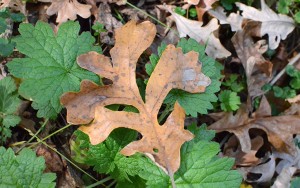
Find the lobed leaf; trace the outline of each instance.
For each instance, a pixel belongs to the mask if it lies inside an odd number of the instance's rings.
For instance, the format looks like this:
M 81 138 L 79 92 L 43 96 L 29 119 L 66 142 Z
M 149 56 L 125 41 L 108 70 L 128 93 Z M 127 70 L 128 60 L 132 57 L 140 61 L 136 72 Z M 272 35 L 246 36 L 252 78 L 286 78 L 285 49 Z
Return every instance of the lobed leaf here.
M 10 148 L 6 150 L 4 147 L 0 147 L 0 187 L 36 187 L 41 188 L 46 187 L 48 188 L 55 187 L 55 182 L 52 182 L 56 179 L 56 175 L 53 173 L 47 173 L 43 174 L 45 167 L 45 160 L 41 157 L 36 157 L 36 154 L 31 150 L 26 148 L 22 150 L 18 156 L 15 156 L 13 150 Z
M 54 118 L 61 111 L 62 107 L 59 101 L 59 97 L 65 92 L 70 91 L 78 91 L 80 83 L 83 79 L 89 79 L 97 82 L 99 81 L 99 77 L 93 73 L 85 70 L 79 67 L 76 62 L 77 56 L 92 50 L 98 50 L 93 47 L 94 39 L 88 32 L 78 35 L 81 26 L 76 22 L 68 22 L 61 25 L 58 31 L 57 35 L 55 35 L 50 26 L 51 25 L 38 21 L 35 27 L 30 24 L 21 24 L 19 28 L 20 36 L 14 40 L 17 44 L 17 49 L 27 57 L 23 58 L 16 58 L 7 64 L 10 72 L 13 76 L 20 78 L 23 80 L 20 86 L 19 91 L 20 95 L 29 100 L 33 101 L 32 106 L 38 110 L 37 116 L 39 117 Z
M 74 124 L 90 124 L 87 126 L 81 126 L 79 129 L 89 135 L 92 144 L 97 144 L 103 142 L 115 128 L 123 127 L 136 130 L 141 133 L 142 139 L 130 143 L 121 150 L 121 153 L 127 156 L 133 155 L 137 152 L 145 153 L 152 156 L 155 161 L 171 175 L 179 168 L 180 162 L 180 148 L 183 143 L 193 138 L 192 134 L 188 131 L 184 130 L 184 123 L 185 113 L 181 106 L 175 102 L 174 110 L 162 126 L 158 124 L 157 115 L 162 104 L 169 91 L 174 88 L 181 89 L 191 93 L 204 92 L 206 86 L 210 84 L 210 79 L 201 72 L 201 64 L 198 63 L 198 55 L 195 51 L 183 54 L 182 50 L 171 45 L 167 46 L 155 68 L 147 84 L 145 98 L 145 103 L 140 95 L 136 82 L 135 70 L 138 59 L 145 49 L 150 46 L 156 33 L 155 26 L 149 22 L 144 22 L 139 25 L 132 21 L 116 31 L 116 43 L 114 48 L 110 52 L 112 59 L 112 63 L 109 58 L 95 52 L 90 52 L 79 57 L 78 62 L 80 66 L 97 74 L 112 80 L 113 84 L 104 86 L 100 86 L 90 81 L 85 80 L 81 84 L 81 89 L 79 93 L 72 92 L 66 93 L 61 99 L 62 104 L 68 109 L 67 121 Z M 113 104 L 122 104 L 134 106 L 140 113 L 125 112 L 123 111 L 112 111 L 104 107 Z
M 19 123 L 21 119 L 16 115 L 15 114 L 17 111 L 21 103 L 21 101 L 18 97 L 17 93 L 16 92 L 17 89 L 14 80 L 10 77 L 6 77 L 1 80 L 0 81 L 0 134 L 0 143 L 2 143 L 6 141 L 6 139 L 11 137 L 11 132 L 10 128 L 15 126 Z

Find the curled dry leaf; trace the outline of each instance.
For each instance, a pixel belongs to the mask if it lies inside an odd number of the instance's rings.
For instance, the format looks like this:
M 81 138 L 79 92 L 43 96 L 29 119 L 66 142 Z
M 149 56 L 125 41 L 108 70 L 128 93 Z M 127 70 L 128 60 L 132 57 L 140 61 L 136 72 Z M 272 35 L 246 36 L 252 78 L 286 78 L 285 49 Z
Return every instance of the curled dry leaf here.
M 298 115 L 289 115 L 275 116 L 271 117 L 271 113 L 269 104 L 264 96 L 259 108 L 255 114 L 254 113 L 254 118 L 248 118 L 248 111 L 246 106 L 241 106 L 241 107 L 234 116 L 232 112 L 224 115 L 225 116 L 208 127 L 219 132 L 227 131 L 235 134 L 239 141 L 241 146 L 241 150 L 246 153 L 251 152 L 251 140 L 249 134 L 249 130 L 255 128 L 263 130 L 267 135 L 269 141 L 277 151 L 282 152 L 288 153 L 294 155 L 297 153 L 296 147 L 293 138 L 293 134 L 300 134 L 300 119 Z
M 241 167 L 239 170 L 247 182 L 254 182 L 258 183 L 265 182 L 269 182 L 272 178 L 275 172 L 276 163 L 275 161 L 275 157 L 271 154 L 269 154 L 264 157 L 264 163 L 262 163 L 256 166 L 252 167 Z
M 224 152 L 223 152 L 225 156 L 232 157 L 236 159 L 235 161 L 235 165 L 238 166 L 250 166 L 259 164 L 261 161 L 260 159 L 256 157 L 256 154 L 258 150 L 262 147 L 263 143 L 263 138 L 260 136 L 254 137 L 256 138 L 251 139 L 251 151 L 247 153 L 243 152 L 240 145 L 238 145 L 239 143 L 236 137 L 237 136 L 231 136 L 227 143 L 224 146 Z
M 77 0 L 52 0 L 52 2 L 51 6 L 47 9 L 47 13 L 49 16 L 53 15 L 57 13 L 57 17 L 56 21 L 57 23 L 61 23 L 66 22 L 69 18 L 70 20 L 74 20 L 77 18 L 77 14 L 83 18 L 87 18 L 91 16 L 90 8 L 91 10 L 92 6 L 90 5 L 79 4 Z
M 227 57 L 231 55 L 231 53 L 223 47 L 219 39 L 215 36 L 213 32 L 217 30 L 218 30 L 219 26 L 217 19 L 212 19 L 206 26 L 202 27 L 203 23 L 203 22 L 196 21 L 190 20 L 176 13 L 172 10 L 171 6 L 166 6 L 167 9 L 172 15 L 175 20 L 178 31 L 179 31 L 180 37 L 186 37 L 187 35 L 195 40 L 204 44 L 207 44 L 205 52 L 210 56 L 214 58 L 223 58 Z
M 137 24 L 133 20 L 122 27 L 116 30 L 116 43 L 114 48 L 110 51 L 112 62 L 106 56 L 93 52 L 83 55 L 78 58 L 79 65 L 84 68 L 113 81 L 112 85 L 99 86 L 92 82 L 87 80 L 81 83 L 81 89 L 79 93 L 70 92 L 61 97 L 61 102 L 67 109 L 67 121 L 74 124 L 90 124 L 87 126 L 81 126 L 79 129 L 89 135 L 92 144 L 98 144 L 105 140 L 115 128 L 123 127 L 136 130 L 142 134 L 142 139 L 131 143 L 121 150 L 122 155 L 130 156 L 137 152 L 144 153 L 148 155 L 152 155 L 156 162 L 167 170 L 170 175 L 178 169 L 180 164 L 180 148 L 184 142 L 192 139 L 193 135 L 188 131 L 184 130 L 184 123 L 185 113 L 182 107 L 176 102 L 174 109 L 163 125 L 159 125 L 157 115 L 165 97 L 171 89 L 175 88 L 194 93 L 199 92 L 203 92 L 210 83 L 210 79 L 201 73 L 201 65 L 198 61 L 198 55 L 195 51 L 184 54 L 180 48 L 176 48 L 172 45 L 167 46 L 158 63 L 147 84 L 145 102 L 140 95 L 136 82 L 135 68 L 139 57 L 150 45 L 155 37 L 156 31 L 154 24 L 147 22 Z M 120 111 L 112 111 L 104 107 L 112 104 L 122 104 L 131 105 L 137 108 L 139 113 Z
M 264 40 L 259 41 L 255 44 L 250 35 L 251 35 L 258 30 L 255 31 L 257 24 L 252 22 L 253 23 L 248 23 L 245 27 L 243 31 L 237 31 L 235 35 L 233 36 L 232 41 L 235 48 L 238 56 L 242 63 L 246 73 L 247 79 L 248 93 L 251 100 L 257 96 L 261 96 L 264 92 L 260 88 L 271 80 L 272 69 L 273 65 L 270 61 L 265 60 L 265 59 L 261 54 L 265 53 L 268 48 Z
M 266 34 L 268 34 L 269 38 L 269 45 L 270 49 L 275 49 L 279 46 L 280 41 L 286 39 L 287 35 L 293 31 L 295 27 L 293 19 L 287 16 L 288 15 L 277 14 L 271 9 L 267 6 L 264 0 L 261 0 L 261 9 L 260 11 L 250 6 L 237 2 L 236 4 L 239 8 L 239 9 L 243 11 L 242 15 L 244 19 L 245 18 L 261 22 L 260 35 L 261 37 Z

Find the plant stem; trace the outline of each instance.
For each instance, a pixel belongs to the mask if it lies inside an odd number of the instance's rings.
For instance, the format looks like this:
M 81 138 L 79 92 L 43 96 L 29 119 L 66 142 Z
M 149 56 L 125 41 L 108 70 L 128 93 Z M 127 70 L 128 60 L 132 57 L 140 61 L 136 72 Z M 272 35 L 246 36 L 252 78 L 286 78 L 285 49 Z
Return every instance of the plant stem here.
M 50 119 L 46 119 L 39 129 L 28 141 L 24 143 L 24 145 L 19 148 L 16 152 L 17 155 L 25 146 L 25 144 L 27 144 L 31 142 L 35 137 L 36 136 L 41 132 L 49 120 Z
M 162 122 L 169 113 L 169 112 L 173 110 L 173 108 L 171 104 L 167 104 L 166 108 L 164 110 L 160 116 L 159 115 L 158 122 L 161 123 Z
M 71 126 L 73 124 L 69 124 L 56 131 L 47 136 L 36 143 L 35 143 L 32 145 L 28 147 L 31 148 L 35 146 L 41 142 L 44 141 L 49 138 L 58 133 Z
M 297 54 L 296 56 L 291 59 L 289 63 L 288 63 L 284 69 L 283 69 L 271 80 L 270 85 L 274 85 L 281 77 L 285 72 L 285 70 L 288 65 L 292 65 L 296 63 L 300 58 L 300 54 Z
M 104 183 L 112 179 L 113 178 L 109 176 L 95 183 L 88 186 L 85 187 L 87 188 L 92 188 Z
M 43 144 L 47 147 L 51 149 L 51 150 L 55 152 L 68 162 L 73 165 L 73 166 L 79 170 L 83 173 L 90 177 L 92 179 L 96 181 L 98 181 L 98 180 L 86 172 L 74 163 L 69 159 L 66 157 L 56 149 L 46 143 L 38 137 L 33 134 L 29 129 L 24 129 L 27 130 L 29 133 L 30 134 L 38 140 L 38 143 L 42 143 Z
M 172 29 L 169 27 L 165 24 L 161 22 L 161 21 L 149 14 L 143 10 L 130 3 L 127 1 L 126 4 L 139 11 L 146 15 L 160 24 L 165 27 L 169 29 Z

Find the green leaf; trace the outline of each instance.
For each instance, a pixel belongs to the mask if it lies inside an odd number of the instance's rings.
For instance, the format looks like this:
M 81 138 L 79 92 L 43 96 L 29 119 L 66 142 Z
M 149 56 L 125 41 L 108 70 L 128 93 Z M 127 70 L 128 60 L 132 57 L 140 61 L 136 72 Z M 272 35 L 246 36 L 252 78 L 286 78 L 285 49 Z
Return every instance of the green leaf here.
M 240 104 L 241 104 L 240 97 L 236 95 L 238 94 L 235 92 L 233 92 L 229 90 L 222 90 L 219 95 L 219 99 L 221 103 L 221 109 L 224 111 L 234 111 L 238 109 Z
M 150 63 L 148 63 L 145 65 L 146 73 L 150 76 L 154 70 L 154 69 L 156 66 L 163 52 L 166 48 L 167 47 L 166 43 L 162 43 L 161 46 L 158 47 L 158 55 L 154 54 L 151 54 L 150 59 Z
M 294 78 L 290 81 L 290 85 L 292 88 L 298 90 L 296 89 L 300 89 L 300 79 L 298 78 Z
M 1 34 L 5 32 L 7 28 L 7 24 L 5 19 L 0 17 L 0 34 Z
M 1 143 L 5 142 L 7 138 L 11 137 L 11 132 L 10 128 L 15 126 L 16 125 L 20 122 L 20 118 L 18 116 L 14 115 L 18 109 L 21 103 L 21 101 L 18 97 L 17 93 L 16 92 L 17 89 L 13 79 L 10 77 L 6 77 L 1 80 L 0 81 L 0 143 Z
M 197 12 L 195 8 L 191 8 L 190 7 L 189 12 L 190 17 L 195 18 L 197 16 Z
M 228 79 L 224 82 L 222 82 L 222 85 L 229 87 L 232 91 L 237 92 L 237 93 L 243 90 L 244 88 L 244 87 L 243 83 L 238 82 L 238 75 L 234 74 L 231 74 L 229 78 L 230 79 Z
M 297 178 L 292 179 L 290 188 L 299 188 L 300 186 L 300 177 L 295 177 Z
M 192 94 L 184 91 L 178 90 L 172 90 L 166 98 L 164 103 L 170 103 L 174 104 L 177 100 L 181 106 L 185 109 L 186 114 L 196 117 L 198 113 L 203 114 L 207 114 L 209 110 L 213 109 L 212 102 L 216 102 L 218 99 L 215 93 L 219 91 L 221 83 L 219 80 L 221 76 L 220 72 L 223 67 L 213 59 L 205 55 L 205 46 L 201 45 L 193 39 L 187 40 L 183 38 L 178 43 L 177 47 L 181 47 L 184 53 L 187 53 L 191 51 L 199 52 L 199 60 L 202 64 L 202 73 L 209 77 L 211 79 L 211 83 L 206 89 L 204 93 L 200 93 Z
M 10 16 L 14 23 L 15 22 L 21 22 L 25 20 L 25 15 L 21 13 L 11 13 L 11 15 Z
M 205 127 L 199 129 L 193 126 L 189 130 L 195 134 L 195 139 L 189 142 L 185 143 L 181 149 L 181 165 L 179 170 L 174 175 L 176 187 L 199 187 L 203 188 L 218 187 L 239 187 L 243 177 L 235 170 L 231 170 L 235 160 L 228 158 L 220 158 L 216 156 L 219 151 L 219 144 L 210 141 L 214 134 L 210 131 L 207 131 Z M 147 187 L 171 187 L 171 183 L 168 175 L 163 170 L 158 167 L 149 159 L 144 158 L 140 161 L 140 165 L 143 170 L 138 174 L 147 181 Z
M 47 187 L 48 188 L 55 187 L 55 183 L 56 175 L 53 173 L 49 173 L 43 174 L 45 167 L 45 160 L 41 157 L 36 157 L 36 153 L 27 148 L 23 149 L 18 156 L 15 156 L 13 150 L 10 148 L 6 150 L 4 147 L 0 147 L 0 187 L 36 187 L 43 188 Z
M 297 77 L 299 75 L 299 71 L 295 69 L 295 67 L 291 65 L 288 65 L 286 68 L 286 73 L 291 77 Z
M 99 77 L 93 73 L 83 69 L 77 65 L 76 58 L 80 55 L 96 49 L 93 45 L 95 40 L 88 31 L 78 35 L 80 28 L 79 23 L 70 21 L 62 24 L 59 29 L 56 36 L 49 24 L 38 21 L 35 27 L 30 24 L 26 24 L 22 23 L 19 28 L 21 35 L 14 40 L 17 44 L 17 49 L 28 57 L 24 58 L 15 58 L 11 63 L 10 61 L 7 65 L 11 74 L 23 80 L 19 89 L 19 93 L 25 98 L 33 101 L 32 106 L 38 110 L 37 117 L 55 118 L 62 108 L 59 99 L 62 94 L 69 91 L 78 91 L 80 87 L 80 82 L 84 79 L 88 79 L 99 83 Z
M 292 0 L 279 0 L 277 4 L 277 9 L 279 13 L 284 14 L 288 14 L 289 12 L 289 6 L 293 5 L 292 4 Z
M 94 170 L 99 173 L 103 173 L 110 174 L 114 178 L 121 182 L 126 181 L 132 182 L 131 177 L 138 175 L 140 169 L 138 165 L 138 160 L 139 156 L 135 155 L 130 157 L 126 157 L 118 152 L 125 146 L 136 139 L 137 135 L 136 131 L 126 129 L 122 129 L 118 129 L 112 132 L 108 138 L 102 143 L 97 145 L 92 145 L 89 141 L 89 137 L 81 131 L 77 131 L 74 133 L 76 137 L 75 141 L 80 149 L 77 149 L 77 153 L 73 148 L 72 150 L 74 154 L 73 159 L 80 158 L 76 161 L 89 165 L 90 166 L 94 166 Z M 85 156 L 81 159 L 80 156 Z
M 298 11 L 294 16 L 295 21 L 298 23 L 300 23 L 300 11 Z
M 234 3 L 239 1 L 237 0 L 222 0 L 220 1 L 223 7 L 227 10 L 232 10 L 233 6 Z
M 186 14 L 186 10 L 180 7 L 175 7 L 174 12 L 175 12 L 180 15 L 183 16 Z
M 0 38 L 0 56 L 2 56 L 6 57 L 10 55 L 12 53 L 15 46 L 15 43 L 9 41 L 9 40 L 2 38 Z

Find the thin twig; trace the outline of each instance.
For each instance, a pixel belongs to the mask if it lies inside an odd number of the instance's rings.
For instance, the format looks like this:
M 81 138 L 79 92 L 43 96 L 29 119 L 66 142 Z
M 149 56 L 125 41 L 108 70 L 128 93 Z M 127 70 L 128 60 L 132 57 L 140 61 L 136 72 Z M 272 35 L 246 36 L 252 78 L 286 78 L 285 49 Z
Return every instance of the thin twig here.
M 290 62 L 286 65 L 284 69 L 283 69 L 271 80 L 269 84 L 272 86 L 278 81 L 285 72 L 285 70 L 288 65 L 292 65 L 296 63 L 298 60 L 299 62 L 300 57 L 300 53 L 298 54 L 290 60 Z

